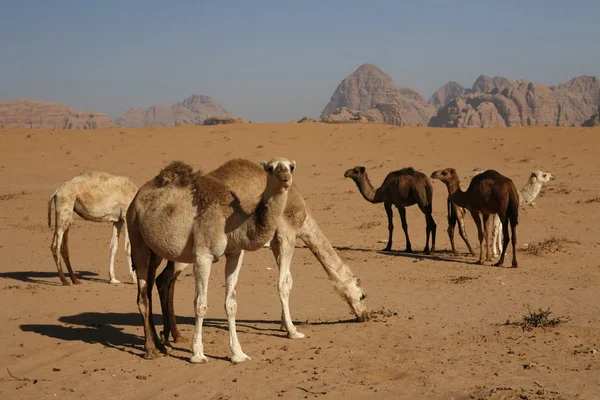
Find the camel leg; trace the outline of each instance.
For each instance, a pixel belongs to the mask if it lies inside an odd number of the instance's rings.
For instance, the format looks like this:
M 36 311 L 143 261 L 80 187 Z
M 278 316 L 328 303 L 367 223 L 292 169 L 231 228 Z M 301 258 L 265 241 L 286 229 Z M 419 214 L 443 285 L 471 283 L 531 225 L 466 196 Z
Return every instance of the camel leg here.
M 466 229 L 464 221 L 464 212 L 463 214 L 458 220 L 459 234 L 465 243 L 471 255 L 475 256 L 476 254 L 473 249 L 468 240 Z
M 109 279 L 110 277 L 109 283 L 114 284 L 120 283 L 120 281 L 116 279 L 114 269 L 115 256 L 118 248 L 118 241 L 119 235 L 124 221 L 120 220 L 113 223 L 112 233 L 110 245 L 109 270 Z
M 499 255 L 502 250 L 502 246 L 501 244 L 503 240 L 502 229 L 502 224 L 498 215 L 496 215 L 493 220 L 492 241 L 492 254 L 495 258 Z
M 289 305 L 289 298 L 293 283 L 293 279 L 290 271 L 291 267 L 291 261 L 293 256 L 295 244 L 295 234 L 289 235 L 278 233 L 271 241 L 271 248 L 279 268 L 278 291 L 282 308 L 282 325 L 287 332 L 289 338 L 305 338 L 304 334 L 298 332 L 292 321 Z
M 483 214 L 484 233 L 485 243 L 486 252 L 486 256 L 485 260 L 487 261 L 491 261 L 492 260 L 490 250 L 490 244 L 491 226 L 493 215 L 487 214 Z
M 70 285 L 70 284 L 65 277 L 62 269 L 61 260 L 61 255 L 62 243 L 65 230 L 57 221 L 55 231 L 52 242 L 51 249 L 57 268 L 60 279 L 63 285 Z
M 502 252 L 501 250 L 500 258 L 497 263 L 494 264 L 494 266 L 502 266 L 504 262 L 505 253 L 508 246 L 509 239 L 508 234 L 508 224 L 507 226 L 508 221 L 507 217 L 504 215 L 501 216 L 501 221 L 505 221 L 506 222 L 502 223 L 502 228 L 505 232 L 503 239 L 503 243 Z
M 242 264 L 244 252 L 242 251 L 237 254 L 228 254 L 226 258 L 226 285 L 225 308 L 228 320 L 229 334 L 229 340 L 230 348 L 233 354 L 231 358 L 232 363 L 238 363 L 251 360 L 249 356 L 244 353 L 238 339 L 236 327 L 236 314 L 237 310 L 236 291 L 236 287 L 239 274 Z
M 484 250 L 483 245 L 484 235 L 482 223 L 481 218 L 477 212 L 475 212 L 471 211 L 471 214 L 475 223 L 477 227 L 478 232 L 478 236 L 480 247 L 480 255 L 479 259 L 478 264 L 483 265 L 485 264 L 484 259 Z
M 131 282 L 134 283 L 137 281 L 136 275 L 133 266 L 131 258 L 131 245 L 126 222 L 124 221 L 121 232 L 124 236 L 124 249 L 126 254 L 126 258 L 129 266 L 129 273 L 131 278 Z
M 193 363 L 206 363 L 210 360 L 204 355 L 203 349 L 202 336 L 202 326 L 204 317 L 206 314 L 208 305 L 207 300 L 207 293 L 210 273 L 214 257 L 211 253 L 197 254 L 194 266 L 195 287 L 195 297 L 194 301 L 195 317 L 195 326 L 192 344 L 193 356 L 189 359 Z
M 61 254 L 66 266 L 68 270 L 69 275 L 74 285 L 75 284 L 82 284 L 77 278 L 73 270 L 70 262 L 68 246 L 68 240 L 70 227 L 64 231 L 63 240 L 61 248 Z
M 187 341 L 180 333 L 177 328 L 176 319 L 173 302 L 175 286 L 176 281 L 181 272 L 186 268 L 188 264 L 182 263 L 175 263 L 169 260 L 166 267 L 156 279 L 157 289 L 158 289 L 163 317 L 163 331 L 160 332 L 160 336 L 162 340 L 166 345 L 169 344 L 169 337 L 172 333 L 174 343 Z
M 455 245 L 454 238 L 454 231 L 457 221 L 457 216 L 452 204 L 449 200 L 447 204 L 448 208 L 448 226 L 447 231 L 451 246 L 452 251 L 455 256 L 457 256 L 458 252 Z M 460 225 L 459 228 L 460 230 Z
M 401 218 L 402 229 L 403 229 L 405 235 L 406 247 L 406 252 L 412 252 L 412 248 L 411 243 L 409 238 L 407 221 L 406 220 L 406 211 L 405 207 L 397 207 Z
M 388 242 L 386 246 L 383 250 L 384 251 L 391 251 L 392 245 L 393 229 L 394 231 L 393 218 L 392 205 L 388 203 L 384 203 L 384 205 L 388 220 Z
M 437 226 L 433 218 L 431 213 L 427 213 L 425 216 L 426 220 L 426 244 L 424 250 L 425 253 L 434 252 L 435 250 L 435 242 Z M 429 239 L 431 233 L 431 250 L 429 247 Z
M 510 219 L 511 229 L 511 234 L 512 234 L 510 239 L 512 244 L 513 255 L 512 262 L 512 268 L 518 268 L 517 255 L 516 257 L 517 249 L 517 237 L 516 233 L 517 223 L 517 218 L 511 215 Z M 505 251 L 508 244 L 508 226 L 504 231 L 504 248 L 503 252 Z M 505 222 L 508 223 L 509 219 Z
M 148 272 L 147 286 L 149 317 L 149 321 L 151 329 L 153 339 L 157 346 L 158 350 L 167 355 L 167 350 L 165 346 L 160 339 L 157 333 L 153 318 L 152 297 L 152 292 L 155 281 L 156 271 L 158 267 L 162 261 L 162 258 L 158 257 L 154 252 L 150 252 L 150 264 Z
M 138 292 L 137 300 L 138 308 L 143 319 L 144 332 L 145 338 L 145 359 L 157 359 L 160 355 L 157 349 L 152 330 L 150 320 L 151 318 L 148 287 L 150 260 L 150 250 L 146 247 L 134 248 L 132 254 L 132 260 L 137 274 Z

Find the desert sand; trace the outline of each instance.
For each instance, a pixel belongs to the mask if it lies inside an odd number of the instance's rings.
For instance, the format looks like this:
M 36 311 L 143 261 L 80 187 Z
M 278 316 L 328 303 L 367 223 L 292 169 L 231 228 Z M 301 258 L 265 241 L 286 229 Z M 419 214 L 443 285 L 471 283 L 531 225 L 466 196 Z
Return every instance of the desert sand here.
M 248 124 L 100 130 L 0 129 L 0 256 L 3 261 L 0 271 L 0 398 L 9 399 L 188 399 L 344 398 L 349 399 L 597 399 L 600 395 L 600 172 L 600 129 L 546 127 L 466 129 L 407 128 L 372 124 Z M 346 304 L 338 297 L 317 260 L 299 241 L 292 264 L 294 283 L 291 299 L 292 317 L 307 338 L 290 341 L 279 328 L 280 306 L 276 288 L 277 268 L 269 248 L 246 254 L 238 285 L 238 332 L 243 348 L 253 361 L 231 365 L 224 308 L 224 259 L 214 265 L 209 290 L 209 310 L 204 332 L 205 351 L 212 361 L 205 365 L 190 364 L 190 343 L 175 344 L 169 356 L 153 361 L 143 360 L 143 331 L 136 303 L 137 287 L 129 282 L 122 242 L 117 257 L 116 273 L 122 284 L 108 285 L 108 251 L 111 225 L 86 222 L 76 216 L 70 236 L 71 261 L 84 284 L 62 287 L 49 249 L 53 231 L 46 226 L 46 202 L 59 183 L 83 171 L 100 170 L 131 177 L 138 186 L 150 179 L 169 161 L 182 160 L 208 171 L 236 156 L 258 161 L 276 156 L 286 157 L 299 163 L 294 179 L 324 233 L 363 282 L 372 319 L 365 323 L 355 323 Z M 410 235 L 415 253 L 406 255 L 399 217 L 395 214 L 394 253 L 380 253 L 388 237 L 384 206 L 365 202 L 352 181 L 343 177 L 345 169 L 364 164 L 376 187 L 388 172 L 409 166 L 430 175 L 433 170 L 453 166 L 464 176 L 476 168 L 493 168 L 511 178 L 520 190 L 533 170 L 550 171 L 557 179 L 544 186 L 535 207 L 521 206 L 518 230 L 519 249 L 553 237 L 562 238 L 559 244 L 536 254 L 521 249 L 518 269 L 476 265 L 455 231 L 460 257 L 453 257 L 446 231 L 446 187 L 434 180 L 433 215 L 437 224 L 437 253 L 424 255 L 425 218 L 415 206 L 407 210 Z M 181 333 L 191 339 L 193 324 L 193 280 L 188 269 L 178 282 L 175 303 Z M 505 321 L 518 321 L 530 310 L 551 308 L 551 316 L 569 319 L 556 327 L 526 331 Z M 470 242 L 477 248 L 476 230 L 470 215 L 466 221 Z M 153 309 L 157 325 L 161 320 L 157 292 Z

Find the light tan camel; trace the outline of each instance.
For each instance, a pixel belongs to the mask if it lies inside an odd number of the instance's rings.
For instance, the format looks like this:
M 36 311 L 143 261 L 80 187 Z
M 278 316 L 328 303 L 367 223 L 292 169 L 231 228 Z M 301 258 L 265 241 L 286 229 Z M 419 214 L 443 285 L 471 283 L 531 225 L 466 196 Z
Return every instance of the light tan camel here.
M 535 202 L 534 201 L 540 192 L 543 184 L 548 182 L 554 179 L 554 176 L 550 173 L 539 170 L 531 172 L 530 176 L 527 183 L 519 192 L 519 205 L 529 205 L 534 206 Z M 502 248 L 501 244 L 503 240 L 502 229 L 502 224 L 497 214 L 494 218 L 492 237 L 492 248 L 494 257 L 500 254 Z
M 426 219 L 426 244 L 424 250 L 425 254 L 429 252 L 429 239 L 431 233 L 431 251 L 435 251 L 436 225 L 432 215 L 432 201 L 433 189 L 430 179 L 424 174 L 411 168 L 406 168 L 389 173 L 381 186 L 377 190 L 373 187 L 363 166 L 357 166 L 345 172 L 344 177 L 350 178 L 354 181 L 363 197 L 371 203 L 379 203 L 383 202 L 388 220 L 388 242 L 383 251 L 391 251 L 393 231 L 394 227 L 392 206 L 396 207 L 399 212 L 406 242 L 406 252 L 412 252 L 412 248 L 408 233 L 408 228 L 406 220 L 406 207 L 416 204 L 425 215 Z
M 465 243 L 471 255 L 475 256 L 476 255 L 468 239 L 464 219 L 467 210 L 461 207 L 459 207 L 451 201 L 452 192 L 448 182 L 441 181 L 445 183 L 448 191 L 447 206 L 447 212 L 448 226 L 447 230 L 453 254 L 457 256 L 459 254 L 456 248 L 454 237 L 454 228 L 458 222 L 459 234 Z M 463 181 L 460 182 L 460 186 L 462 190 L 466 190 L 472 178 L 483 171 L 481 170 L 475 170 L 471 175 L 466 177 Z
M 293 281 L 290 269 L 297 237 L 302 240 L 319 261 L 339 294 L 347 303 L 359 321 L 363 321 L 367 319 L 365 294 L 360 286 L 361 282 L 353 273 L 346 263 L 341 260 L 315 221 L 294 183 L 289 191 L 285 211 L 278 223 L 276 232 L 270 242 L 279 269 L 278 288 L 282 311 L 281 319 L 283 328 L 287 331 L 289 338 L 303 338 L 304 334 L 298 332 L 292 321 L 289 304 Z M 241 159 L 233 159 L 205 176 L 217 179 L 228 187 L 240 200 L 241 206 L 249 213 L 256 209 L 266 184 L 267 176 L 264 170 L 254 163 Z M 172 332 L 174 342 L 185 341 L 177 329 L 175 314 L 173 307 L 173 296 L 175 284 L 178 276 L 187 264 L 168 262 L 167 266 L 157 278 L 157 284 L 162 306 L 164 329 L 161 336 L 164 342 L 168 343 L 169 336 Z
M 268 176 L 258 204 L 253 213 L 247 213 L 242 207 L 241 200 L 225 185 L 215 178 L 194 173 L 190 167 L 180 162 L 174 162 L 161 171 L 159 175 L 140 188 L 129 209 L 127 215 L 132 251 L 132 258 L 138 281 L 138 306 L 144 321 L 145 345 L 145 358 L 152 359 L 159 355 L 157 348 L 166 353 L 166 348 L 157 336 L 152 317 L 152 301 L 151 292 L 157 268 L 163 258 L 180 263 L 193 263 L 196 284 L 195 307 L 196 322 L 192 346 L 193 354 L 190 361 L 194 363 L 204 363 L 208 361 L 203 351 L 202 334 L 203 319 L 207 311 L 207 290 L 212 263 L 222 256 L 226 256 L 226 287 L 225 306 L 229 328 L 229 341 L 232 354 L 231 361 L 237 363 L 251 359 L 242 350 L 237 335 L 235 321 L 237 306 L 235 290 L 244 252 L 257 250 L 272 238 L 285 208 L 296 162 L 281 158 L 275 158 L 268 162 L 260 162 Z M 264 183 L 262 179 L 254 182 L 246 181 L 247 185 L 260 185 Z
M 130 246 L 125 217 L 128 207 L 137 192 L 137 187 L 128 177 L 118 176 L 103 172 L 88 172 L 76 176 L 62 183 L 51 196 L 48 202 L 48 225 L 51 229 L 51 211 L 53 201 L 55 208 L 55 230 L 51 247 L 52 253 L 57 267 L 58 273 L 63 285 L 70 285 L 63 273 L 61 262 L 61 254 L 66 265 L 73 284 L 80 284 L 73 271 L 69 258 L 68 242 L 69 230 L 73 220 L 73 211 L 85 220 L 95 222 L 112 222 L 113 226 L 110 247 L 109 272 L 110 283 L 119 283 L 115 276 L 114 269 L 114 263 L 120 235 L 124 231 L 125 241 L 125 250 L 129 266 L 131 278 L 134 282 L 136 278 L 131 263 Z
M 493 170 L 487 170 L 473 178 L 467 190 L 463 192 L 460 186 L 460 181 L 455 169 L 449 168 L 432 172 L 431 177 L 442 181 L 447 185 L 451 194 L 450 200 L 458 206 L 469 210 L 477 226 L 480 245 L 480 255 L 479 264 L 484 264 L 484 255 L 483 243 L 485 230 L 486 250 L 485 260 L 490 260 L 489 237 L 491 229 L 491 222 L 490 215 L 498 214 L 503 225 L 503 232 L 504 236 L 503 249 L 499 261 L 494 265 L 499 266 L 503 265 L 505 253 L 509 243 L 508 230 L 508 222 L 510 221 L 512 233 L 512 242 L 513 252 L 512 267 L 518 267 L 516 255 L 516 227 L 518 223 L 518 212 L 519 200 L 517 191 L 512 180 Z M 483 215 L 483 226 L 479 214 Z

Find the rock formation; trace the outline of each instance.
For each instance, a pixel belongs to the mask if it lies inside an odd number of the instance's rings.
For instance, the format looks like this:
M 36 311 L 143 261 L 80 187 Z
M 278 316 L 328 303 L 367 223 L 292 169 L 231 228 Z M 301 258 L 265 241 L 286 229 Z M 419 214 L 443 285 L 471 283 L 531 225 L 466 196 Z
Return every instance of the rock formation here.
M 466 90 L 463 86 L 454 81 L 450 81 L 435 92 L 431 97 L 428 102 L 431 106 L 438 108 L 444 106 L 462 96 L 465 94 Z
M 113 124 L 109 116 L 105 114 L 85 111 L 76 109 L 72 109 L 62 104 L 26 99 L 20 99 L 4 103 L 0 103 L 0 126 L 11 127 L 44 128 L 67 129 L 102 129 L 111 127 Z
M 510 81 L 506 78 L 497 76 L 491 77 L 484 75 L 480 75 L 476 80 L 471 88 L 470 92 L 475 93 L 486 93 L 491 91 L 496 88 L 501 88 L 506 87 L 510 85 Z
M 593 115 L 582 124 L 583 127 L 589 127 L 600 126 L 600 107 L 594 115 Z
M 430 121 L 430 126 L 445 127 L 476 127 L 517 126 L 545 125 L 552 126 L 579 126 L 598 110 L 600 103 L 600 82 L 596 77 L 582 76 L 573 79 L 566 83 L 554 87 L 550 87 L 544 84 L 521 80 L 509 84 L 505 87 L 496 86 L 484 93 L 478 92 L 471 92 L 439 108 L 437 115 Z M 487 80 L 480 77 L 473 87 L 477 89 L 494 85 L 493 78 Z M 499 84 L 499 80 L 494 84 Z
M 217 103 L 210 96 L 192 95 L 182 102 L 176 103 L 171 108 L 161 105 L 154 105 L 145 111 L 139 108 L 133 108 L 126 111 L 124 115 L 118 118 L 114 123 L 119 126 L 134 128 L 149 126 L 172 126 L 182 124 L 187 124 L 202 125 L 205 120 L 212 117 L 225 120 L 228 119 L 238 119 L 235 115 Z
M 340 83 L 331 98 L 330 102 L 326 105 L 321 114 L 321 119 L 326 122 L 339 121 L 344 118 L 356 118 L 356 113 L 361 112 L 360 117 L 375 122 L 399 125 L 427 125 L 429 121 L 435 114 L 435 108 L 425 102 L 422 96 L 412 89 L 398 86 L 391 77 L 372 64 L 364 64 Z

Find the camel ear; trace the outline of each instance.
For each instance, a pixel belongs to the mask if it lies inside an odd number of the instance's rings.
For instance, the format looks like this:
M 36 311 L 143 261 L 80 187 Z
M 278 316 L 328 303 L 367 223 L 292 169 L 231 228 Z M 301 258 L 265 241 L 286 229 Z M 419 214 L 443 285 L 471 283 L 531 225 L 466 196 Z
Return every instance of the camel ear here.
M 293 160 L 291 162 L 291 171 L 293 172 L 296 168 L 296 162 L 297 161 Z
M 263 160 L 262 159 L 260 163 L 261 165 L 266 172 L 268 165 L 267 161 Z
M 366 169 L 364 166 L 360 166 L 362 167 L 359 167 L 359 169 L 361 173 L 365 173 Z
M 530 178 L 537 177 L 537 175 L 536 171 L 532 171 L 530 177 Z

